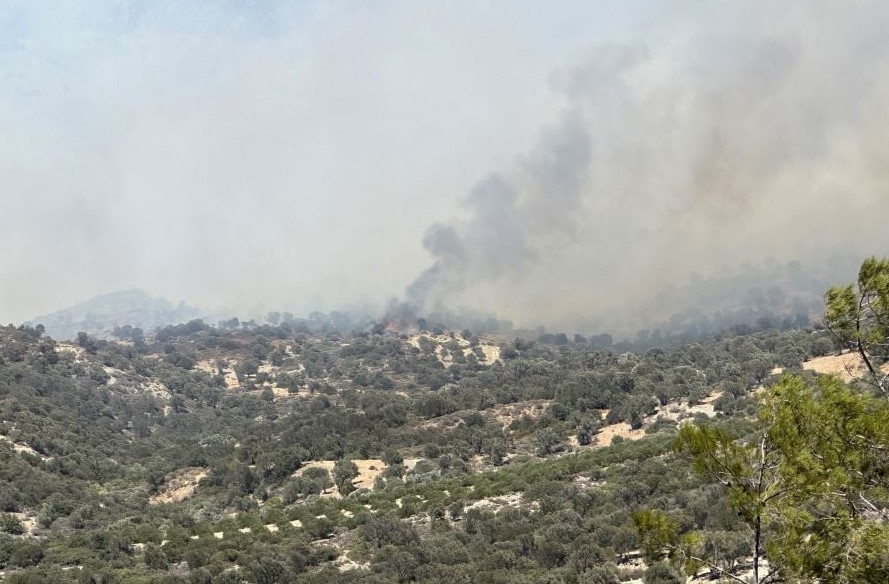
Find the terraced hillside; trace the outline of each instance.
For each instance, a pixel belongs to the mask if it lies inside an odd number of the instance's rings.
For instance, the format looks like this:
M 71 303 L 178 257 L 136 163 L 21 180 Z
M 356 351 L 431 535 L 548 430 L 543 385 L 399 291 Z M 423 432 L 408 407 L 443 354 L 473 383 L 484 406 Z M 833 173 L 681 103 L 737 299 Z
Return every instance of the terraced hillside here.
M 809 375 L 802 363 L 834 350 L 822 332 L 802 331 L 721 337 L 686 345 L 617 354 L 577 342 L 558 345 L 451 333 L 414 335 L 298 332 L 284 325 L 225 331 L 194 321 L 159 330 L 142 341 L 108 342 L 82 337 L 79 344 L 59 343 L 28 327 L 0 329 L 0 529 L 0 563 L 7 580 L 26 582 L 638 582 L 647 569 L 629 515 L 642 506 L 668 507 L 723 546 L 725 569 L 742 570 L 747 557 L 743 525 L 727 507 L 721 489 L 691 475 L 669 448 L 678 424 L 706 418 L 740 436 L 749 430 L 756 388 L 776 380 L 776 367 Z

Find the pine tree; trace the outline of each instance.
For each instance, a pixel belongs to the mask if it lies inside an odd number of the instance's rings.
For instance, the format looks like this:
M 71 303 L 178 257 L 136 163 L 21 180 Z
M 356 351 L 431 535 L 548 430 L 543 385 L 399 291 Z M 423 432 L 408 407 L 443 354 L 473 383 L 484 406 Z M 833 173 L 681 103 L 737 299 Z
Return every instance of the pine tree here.
M 864 261 L 860 269 L 857 284 L 830 288 L 825 295 L 826 302 L 825 325 L 834 335 L 840 343 L 859 353 L 868 371 L 870 380 L 885 396 L 889 397 L 889 374 L 881 371 L 874 359 L 884 360 L 889 358 L 889 257 L 879 260 L 873 257 Z
M 819 376 L 816 385 L 809 385 L 800 377 L 788 375 L 760 397 L 758 431 L 744 440 L 736 440 L 719 428 L 689 424 L 680 428 L 674 450 L 690 455 L 694 472 L 725 487 L 729 503 L 750 528 L 755 584 L 773 581 L 812 581 L 844 584 L 889 582 L 889 401 L 889 376 L 881 371 L 879 363 L 889 357 L 889 259 L 870 258 L 862 264 L 857 285 L 833 288 L 826 293 L 825 324 L 838 339 L 860 355 L 879 394 L 858 391 L 834 376 Z M 664 555 L 691 574 L 703 564 L 729 579 L 745 581 L 707 555 L 699 537 L 692 532 L 678 534 L 676 522 L 661 512 L 643 510 L 632 516 L 645 553 L 652 561 Z M 761 569 L 767 556 L 770 569 Z

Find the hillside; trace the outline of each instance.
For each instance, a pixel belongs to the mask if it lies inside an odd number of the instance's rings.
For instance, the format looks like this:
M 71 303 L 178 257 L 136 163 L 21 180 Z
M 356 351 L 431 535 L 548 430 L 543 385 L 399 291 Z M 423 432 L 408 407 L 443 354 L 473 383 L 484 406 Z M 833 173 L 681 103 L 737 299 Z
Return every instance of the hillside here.
M 107 582 L 535 582 L 554 577 L 587 582 L 638 581 L 645 568 L 629 515 L 634 509 L 650 505 L 675 509 L 687 521 L 735 545 L 725 560 L 728 567 L 744 564 L 743 525 L 727 510 L 719 490 L 689 473 L 668 447 L 681 420 L 705 419 L 744 434 L 756 389 L 775 380 L 777 367 L 807 375 L 802 362 L 831 353 L 833 344 L 820 332 L 797 331 L 723 337 L 636 354 L 597 350 L 583 342 L 556 345 L 447 332 L 414 335 L 298 332 L 286 325 L 222 331 L 195 321 L 161 329 L 143 343 L 85 340 L 80 346 L 56 341 L 26 327 L 0 330 L 0 500 L 5 536 L 0 537 L 0 561 L 8 578 L 29 576 L 28 582 L 74 582 L 88 576 Z
M 46 334 L 60 340 L 70 340 L 75 338 L 78 332 L 82 331 L 101 339 L 110 339 L 115 327 L 128 325 L 152 332 L 157 327 L 181 323 L 201 316 L 200 311 L 183 303 L 177 305 L 165 299 L 153 297 L 141 290 L 135 289 L 104 294 L 62 310 L 34 318 L 26 324 L 33 326 L 41 323 L 45 328 Z

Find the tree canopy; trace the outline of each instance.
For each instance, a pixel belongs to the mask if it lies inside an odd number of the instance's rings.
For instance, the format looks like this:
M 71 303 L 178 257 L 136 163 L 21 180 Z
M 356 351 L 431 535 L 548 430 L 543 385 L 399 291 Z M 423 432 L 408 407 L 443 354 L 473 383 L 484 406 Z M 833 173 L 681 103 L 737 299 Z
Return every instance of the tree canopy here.
M 814 382 L 789 374 L 758 397 L 758 425 L 754 432 L 739 438 L 710 425 L 687 424 L 681 428 L 673 445 L 677 451 L 687 454 L 695 472 L 724 486 L 730 505 L 750 527 L 748 547 L 753 558 L 753 582 L 760 583 L 791 580 L 846 583 L 889 581 L 889 442 L 889 400 L 887 396 L 887 374 L 880 370 L 889 340 L 889 260 L 870 258 L 862 264 L 857 285 L 832 288 L 826 293 L 825 324 L 841 343 L 859 355 L 867 368 L 867 384 L 849 386 L 834 376 L 821 376 Z M 725 567 L 692 529 L 680 534 L 680 526 L 663 512 L 642 509 L 633 516 L 635 526 L 650 557 L 665 555 L 692 575 L 702 565 L 711 566 L 724 576 L 743 582 L 732 569 Z M 761 572 L 760 564 L 767 561 L 769 569 Z

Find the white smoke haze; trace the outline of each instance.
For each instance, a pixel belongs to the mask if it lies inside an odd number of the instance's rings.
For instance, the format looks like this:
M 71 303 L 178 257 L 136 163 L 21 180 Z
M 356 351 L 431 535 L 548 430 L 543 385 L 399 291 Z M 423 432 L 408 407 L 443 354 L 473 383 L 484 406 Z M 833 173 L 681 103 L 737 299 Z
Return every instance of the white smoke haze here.
M 618 3 L 457 2 L 297 3 L 109 2 L 6 2 L 0 6 L 0 240 L 0 321 L 20 321 L 110 290 L 140 287 L 178 301 L 235 311 L 260 306 L 304 312 L 403 297 L 422 311 L 467 307 L 531 326 L 602 320 L 656 296 L 658 289 L 744 262 L 799 259 L 812 265 L 832 254 L 889 254 L 889 36 L 889 7 L 880 2 L 809 3 L 659 1 Z
M 480 182 L 466 200 L 473 201 L 483 195 L 504 200 L 501 214 L 470 205 L 468 218 L 432 227 L 424 243 L 436 262 L 409 290 L 421 304 L 443 304 L 462 294 L 467 304 L 513 314 L 541 314 L 562 323 L 641 301 L 665 284 L 682 282 L 691 270 L 707 272 L 763 257 L 804 258 L 815 264 L 832 253 L 885 253 L 889 239 L 889 194 L 887 150 L 879 144 L 886 131 L 889 42 L 880 31 L 888 10 L 861 2 L 851 11 L 816 4 L 806 9 L 731 10 L 731 25 L 721 26 L 721 19 L 684 22 L 683 34 L 661 45 L 596 46 L 585 59 L 554 74 L 554 85 L 564 98 L 563 114 L 545 129 L 539 143 L 504 176 Z M 493 237 L 503 246 L 479 244 Z

